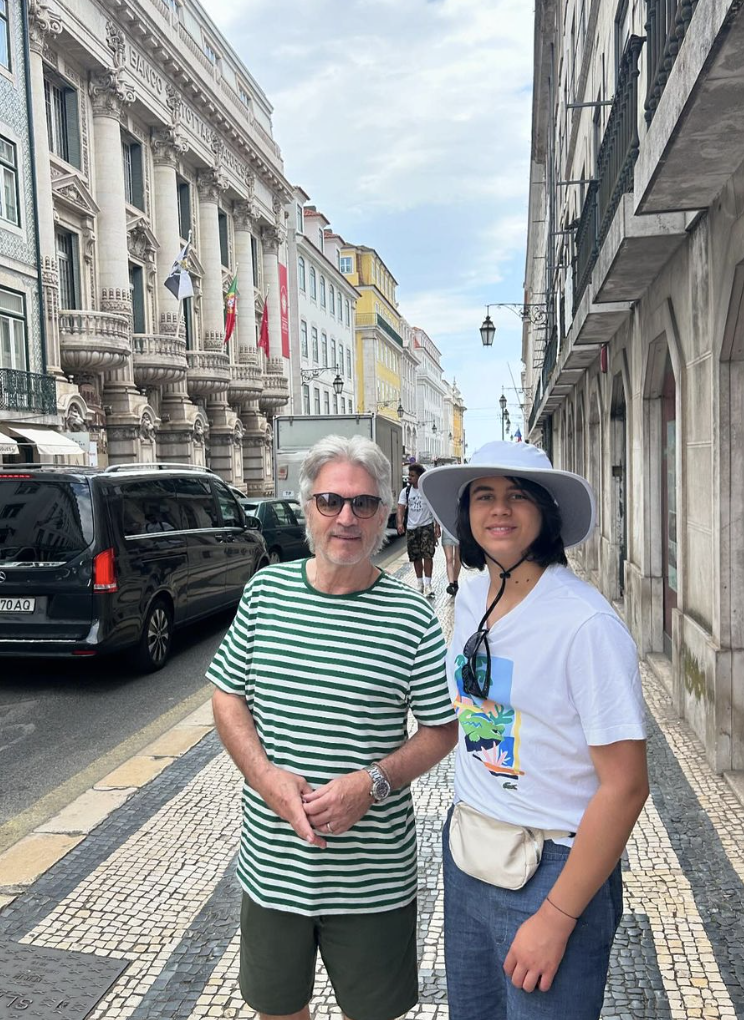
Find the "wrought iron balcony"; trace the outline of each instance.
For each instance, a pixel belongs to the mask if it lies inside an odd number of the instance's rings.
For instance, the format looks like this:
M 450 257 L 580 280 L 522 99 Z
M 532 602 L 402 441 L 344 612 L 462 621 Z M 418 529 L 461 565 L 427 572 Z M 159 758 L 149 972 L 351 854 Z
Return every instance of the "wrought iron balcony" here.
M 622 196 L 633 189 L 634 168 L 639 152 L 637 83 L 639 75 L 638 60 L 644 40 L 637 36 L 631 36 L 622 60 L 618 76 L 616 93 L 598 155 L 594 178 L 589 186 L 576 233 L 576 266 L 573 311 L 577 309 Z
M 186 341 L 176 335 L 134 334 L 132 338 L 134 380 L 138 387 L 154 386 L 177 381 L 185 377 L 187 369 Z
M 357 313 L 355 321 L 357 326 L 377 326 L 390 336 L 390 337 L 403 348 L 403 340 L 399 333 L 378 313 Z
M 23 411 L 45 414 L 55 414 L 57 410 L 56 395 L 56 386 L 54 377 L 49 375 L 8 368 L 0 368 L 0 410 Z
M 59 312 L 61 356 L 63 370 L 74 374 L 86 372 L 99 373 L 120 367 L 125 364 L 131 353 L 130 340 L 130 320 L 128 315 L 90 310 L 65 309 Z
M 684 39 L 698 0 L 647 0 L 647 21 L 645 27 L 648 42 L 647 49 L 647 94 L 645 104 L 645 118 L 648 125 L 652 121 L 678 53 Z

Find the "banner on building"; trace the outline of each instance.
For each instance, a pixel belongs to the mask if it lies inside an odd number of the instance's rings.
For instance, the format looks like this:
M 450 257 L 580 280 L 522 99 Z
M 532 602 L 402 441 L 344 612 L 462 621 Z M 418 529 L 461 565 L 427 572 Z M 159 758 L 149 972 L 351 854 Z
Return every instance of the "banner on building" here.
M 289 329 L 288 306 L 288 298 L 287 267 L 279 263 L 278 268 L 279 274 L 280 306 L 281 342 L 282 358 L 290 359 Z
M 267 358 L 269 357 L 269 334 L 268 311 L 268 291 L 265 297 L 260 326 L 258 343 L 257 344 L 258 349 L 263 350 Z

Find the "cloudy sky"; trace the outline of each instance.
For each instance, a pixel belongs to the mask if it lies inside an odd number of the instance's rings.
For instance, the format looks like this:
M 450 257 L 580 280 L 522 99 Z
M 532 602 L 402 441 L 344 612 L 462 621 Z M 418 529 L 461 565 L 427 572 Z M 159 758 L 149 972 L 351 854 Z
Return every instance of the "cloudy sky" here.
M 202 0 L 203 4 L 274 105 L 274 135 L 282 149 L 287 179 L 302 186 L 344 239 L 376 248 L 397 280 L 400 311 L 411 324 L 422 327 L 441 349 L 446 378 L 456 378 L 468 407 L 465 423 L 469 454 L 490 438 L 501 438 L 497 400 L 504 388 L 513 425 L 520 423 L 519 397 L 512 387 L 520 383 L 521 321 L 510 310 L 491 310 L 498 329 L 493 349 L 483 349 L 478 332 L 488 302 L 522 301 L 530 140 L 533 6 L 525 0 L 241 0 Z

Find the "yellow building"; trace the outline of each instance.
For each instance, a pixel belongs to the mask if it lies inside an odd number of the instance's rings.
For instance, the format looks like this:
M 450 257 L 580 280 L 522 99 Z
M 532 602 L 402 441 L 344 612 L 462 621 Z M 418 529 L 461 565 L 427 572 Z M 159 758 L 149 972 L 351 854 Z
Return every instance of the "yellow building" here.
M 357 301 L 355 330 L 357 410 L 362 413 L 375 411 L 398 421 L 398 408 L 401 403 L 401 391 L 400 362 L 403 350 L 403 340 L 400 334 L 400 316 L 397 310 L 396 290 L 397 282 L 375 250 L 366 246 L 343 244 L 340 254 L 340 270 L 361 295 Z
M 465 440 L 464 429 L 464 413 L 466 409 L 462 396 L 457 385 L 456 381 L 453 381 L 452 392 L 453 401 L 452 406 L 452 455 L 455 462 L 463 463 L 465 459 L 465 451 L 464 444 Z

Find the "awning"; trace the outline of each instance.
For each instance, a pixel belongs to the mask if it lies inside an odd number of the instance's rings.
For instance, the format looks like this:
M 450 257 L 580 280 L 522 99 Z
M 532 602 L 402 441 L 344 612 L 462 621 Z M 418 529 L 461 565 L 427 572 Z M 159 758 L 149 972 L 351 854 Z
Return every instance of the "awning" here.
M 1 432 L 0 433 L 0 456 L 10 456 L 19 454 L 19 447 L 17 442 L 11 437 Z
M 37 447 L 39 453 L 54 457 L 85 456 L 84 452 L 79 445 L 51 429 L 41 428 L 22 427 L 14 425 L 5 425 L 9 431 L 30 441 Z

